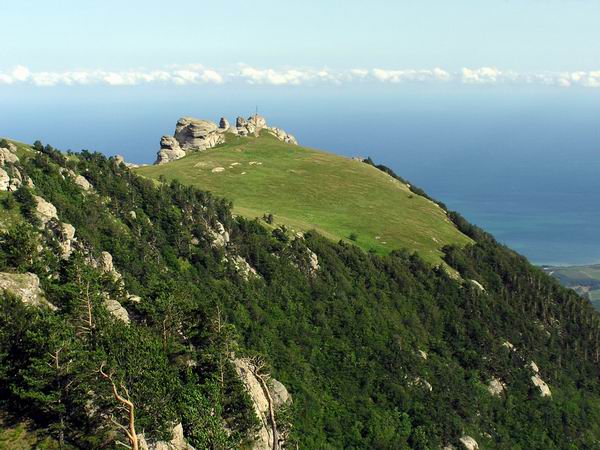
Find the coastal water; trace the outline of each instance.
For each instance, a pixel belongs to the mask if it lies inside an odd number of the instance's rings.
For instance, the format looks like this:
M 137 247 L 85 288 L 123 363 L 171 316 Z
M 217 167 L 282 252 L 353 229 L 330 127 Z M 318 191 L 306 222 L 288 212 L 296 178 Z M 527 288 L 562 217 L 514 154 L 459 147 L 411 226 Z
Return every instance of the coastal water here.
M 139 87 L 123 88 L 74 87 L 0 91 L 0 134 L 28 142 L 38 139 L 62 149 L 89 149 L 111 154 L 122 154 L 131 162 L 152 163 L 160 136 L 172 133 L 177 117 L 187 115 L 218 120 L 222 114 L 234 121 L 236 115 L 250 115 L 257 108 L 273 124 L 295 134 L 302 144 L 350 156 L 370 156 L 377 162 L 385 164 L 490 233 L 537 264 L 583 264 L 600 262 L 600 91 L 580 89 L 506 87 L 435 87 L 420 85 L 395 87 L 276 88 L 239 86 L 208 88 Z

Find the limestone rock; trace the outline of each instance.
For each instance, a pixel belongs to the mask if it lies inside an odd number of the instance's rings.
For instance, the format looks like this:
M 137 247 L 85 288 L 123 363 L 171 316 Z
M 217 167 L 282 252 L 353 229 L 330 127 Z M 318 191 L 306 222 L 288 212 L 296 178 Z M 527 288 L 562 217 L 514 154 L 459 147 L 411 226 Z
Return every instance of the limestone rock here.
M 209 229 L 209 233 L 212 238 L 212 247 L 223 247 L 230 241 L 229 234 L 225 229 L 222 223 L 217 221 L 214 229 Z
M 181 158 L 187 154 L 181 148 L 178 141 L 174 137 L 168 136 L 163 136 L 160 141 L 160 149 L 157 154 L 157 158 L 155 164 L 159 165 L 167 163 Z
M 7 146 L 4 148 L 7 148 L 11 153 L 16 154 L 17 150 L 17 146 L 11 142 L 8 142 Z
M 185 439 L 183 431 L 183 425 L 180 423 L 175 425 L 172 431 L 172 436 L 171 441 L 167 442 L 163 441 L 159 441 L 153 444 L 147 442 L 143 434 L 138 435 L 138 442 L 140 450 L 195 450 Z
M 92 185 L 89 182 L 86 178 L 81 175 L 76 175 L 74 179 L 74 182 L 85 191 L 89 191 L 93 189 Z
M 422 359 L 427 360 L 428 356 L 428 354 L 424 351 L 419 349 L 418 352 L 418 354 Z
M 259 131 L 262 129 L 267 127 L 266 119 L 262 116 L 257 114 L 254 115 L 249 117 L 247 122 L 252 125 L 253 125 L 255 130 Z
M 20 298 L 23 303 L 34 306 L 47 306 L 56 311 L 57 308 L 45 299 L 37 275 L 30 273 L 19 274 L 15 273 L 0 273 L 0 290 L 5 290 Z
M 113 158 L 115 159 L 115 163 L 118 165 L 125 163 L 125 160 L 123 156 L 121 155 L 117 155 Z
M 10 184 L 10 178 L 8 174 L 4 169 L 0 168 L 0 191 L 8 191 Z
M 477 280 L 472 279 L 470 280 L 469 280 L 472 284 L 480 290 L 480 291 L 485 292 L 485 289 L 482 284 L 477 281 Z
M 470 436 L 466 435 L 463 435 L 459 440 L 465 450 L 478 450 L 479 448 L 478 444 L 475 440 L 475 439 Z
M 22 176 L 20 172 L 16 167 L 12 166 L 10 169 L 10 174 L 11 178 L 8 190 L 9 191 L 13 192 L 19 189 L 19 188 L 22 184 L 23 180 Z
M 238 358 L 233 361 L 236 371 L 252 400 L 255 412 L 261 423 L 259 430 L 254 441 L 253 450 L 271 450 L 273 447 L 273 436 L 271 424 L 269 418 L 269 400 L 260 382 L 254 373 L 250 362 L 245 359 Z M 282 384 L 271 378 L 271 385 L 269 388 L 269 395 L 273 398 L 274 407 L 278 407 L 277 404 L 278 401 L 285 403 L 291 401 L 291 398 Z
M 183 117 L 177 123 L 174 137 L 179 143 L 180 147 L 184 150 L 201 151 L 214 147 L 224 141 L 223 134 L 218 132 L 218 128 L 216 124 L 210 121 L 206 120 L 197 119 L 189 117 Z
M 275 128 L 268 128 L 269 132 L 278 139 L 286 143 L 292 144 L 294 145 L 298 145 L 296 138 L 292 135 L 279 128 L 273 127 Z
M 507 341 L 504 341 L 502 345 L 504 347 L 508 348 L 510 350 L 515 351 L 515 347 L 514 346 L 511 342 Z
M 239 115 L 236 119 L 236 126 L 237 128 L 244 127 L 247 125 L 247 120 L 244 118 L 240 116 Z
M 490 394 L 494 396 L 499 396 L 504 392 L 505 388 L 505 384 L 500 381 L 500 380 L 496 378 L 492 378 L 488 384 L 487 388 Z
M 270 384 L 269 388 L 275 407 L 278 408 L 283 405 L 291 401 L 291 396 L 288 391 L 286 387 L 280 382 L 273 378 L 270 380 Z
M 226 130 L 230 128 L 230 125 L 227 119 L 223 117 L 220 120 L 219 124 L 219 128 L 223 130 Z
M 48 202 L 40 196 L 33 196 L 36 202 L 36 206 L 35 213 L 37 218 L 41 221 L 44 226 L 52 219 L 58 219 L 56 207 L 52 203 Z
M 109 252 L 103 251 L 100 256 L 99 265 L 100 269 L 104 272 L 106 273 L 113 272 L 114 270 L 113 260 L 112 256 Z
M 7 162 L 13 164 L 19 162 L 19 158 L 12 152 L 7 148 L 0 148 L 0 166 L 4 166 Z
M 315 273 L 316 272 L 320 269 L 318 257 L 313 251 L 307 248 L 307 250 L 309 257 L 309 264 L 311 273 Z
M 68 259 L 72 253 L 76 242 L 75 235 L 75 229 L 72 225 L 67 223 L 63 223 L 51 222 L 52 225 L 51 228 L 55 235 L 58 242 L 59 247 L 61 251 L 61 258 Z
M 236 271 L 247 281 L 251 278 L 255 278 L 259 276 L 255 269 L 240 255 L 237 255 L 231 259 L 231 261 Z
M 130 321 L 129 315 L 127 311 L 117 300 L 106 298 L 104 301 L 104 305 L 109 313 L 118 319 L 128 324 Z

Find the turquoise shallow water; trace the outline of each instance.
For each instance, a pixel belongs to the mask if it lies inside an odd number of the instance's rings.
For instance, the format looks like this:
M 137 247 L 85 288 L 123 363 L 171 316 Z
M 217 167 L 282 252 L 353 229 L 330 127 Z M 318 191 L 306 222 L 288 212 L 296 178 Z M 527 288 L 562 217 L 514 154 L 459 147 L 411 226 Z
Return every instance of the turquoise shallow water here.
M 187 115 L 217 120 L 223 114 L 233 121 L 238 114 L 249 115 L 258 107 L 271 123 L 294 133 L 302 144 L 325 149 L 349 156 L 362 155 L 383 163 L 493 234 L 500 240 L 539 264 L 583 264 L 600 263 L 600 91 L 550 88 L 434 87 L 421 86 L 299 89 L 231 86 L 215 88 L 99 88 L 81 87 L 17 90 L 0 89 L 0 134 L 29 142 L 40 139 L 62 149 L 90 149 L 112 154 L 119 153 L 134 162 L 153 162 L 160 135 L 172 133 L 177 117 Z

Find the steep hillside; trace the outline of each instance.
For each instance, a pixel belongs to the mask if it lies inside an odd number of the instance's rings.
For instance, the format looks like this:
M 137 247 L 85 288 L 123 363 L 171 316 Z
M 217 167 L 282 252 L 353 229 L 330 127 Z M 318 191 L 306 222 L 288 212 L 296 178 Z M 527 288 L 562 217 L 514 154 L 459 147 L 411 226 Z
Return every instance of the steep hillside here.
M 600 437 L 600 317 L 586 301 L 454 213 L 447 217 L 473 243 L 445 246 L 440 257 L 462 276 L 455 278 L 406 250 L 377 255 L 346 242 L 335 242 L 314 232 L 290 236 L 259 221 L 233 215 L 228 202 L 207 192 L 178 182 L 156 183 L 135 174 L 117 159 L 86 152 L 66 155 L 40 143 L 32 148 L 5 149 L 0 166 L 8 178 L 0 210 L 8 229 L 0 233 L 0 403 L 4 442 L 65 442 L 65 448 L 115 448 L 117 440 L 137 448 L 257 449 L 299 448 L 310 449 L 500 448 L 542 449 L 597 448 Z M 31 426 L 32 432 L 23 437 L 23 426 Z
M 364 163 L 324 152 L 285 143 L 264 131 L 260 137 L 240 137 L 226 133 L 226 143 L 165 164 L 135 169 L 139 174 L 156 179 L 162 176 L 168 180 L 176 179 L 185 184 L 201 187 L 233 201 L 233 212 L 251 219 L 271 214 L 275 225 L 284 225 L 292 230 L 304 232 L 313 229 L 335 241 L 341 240 L 352 241 L 364 249 L 383 254 L 402 248 L 418 252 L 427 261 L 439 263 L 442 255 L 441 248 L 445 245 L 454 244 L 463 245 L 469 243 L 470 239 L 458 231 L 441 208 L 431 201 L 412 192 L 407 185 Z
M 561 284 L 574 290 L 584 297 L 589 299 L 596 308 L 600 311 L 600 264 L 593 265 L 556 267 L 548 266 L 544 266 L 543 270 L 550 275 L 557 279 Z

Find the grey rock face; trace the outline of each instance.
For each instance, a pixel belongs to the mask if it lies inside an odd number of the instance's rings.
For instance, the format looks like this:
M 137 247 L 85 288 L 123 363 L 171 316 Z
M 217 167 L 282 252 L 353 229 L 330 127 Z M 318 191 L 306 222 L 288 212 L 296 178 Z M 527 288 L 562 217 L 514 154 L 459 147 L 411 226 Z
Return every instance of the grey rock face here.
M 7 173 L 4 169 L 0 168 L 0 191 L 7 191 L 9 187 L 10 183 L 10 178 Z
M 182 158 L 187 154 L 181 148 L 178 141 L 174 137 L 168 136 L 163 136 L 160 141 L 160 149 L 157 154 L 157 159 L 155 164 L 159 165 Z
M 19 159 L 12 151 L 7 148 L 0 148 L 0 166 L 2 166 L 6 163 L 15 163 L 19 161 Z
M 36 208 L 35 213 L 37 218 L 41 221 L 44 227 L 51 219 L 58 219 L 56 207 L 52 203 L 48 202 L 40 196 L 34 196 L 36 203 Z
M 34 306 L 47 306 L 54 310 L 57 308 L 48 302 L 45 298 L 42 290 L 40 286 L 39 278 L 35 274 L 31 273 L 18 274 L 12 273 L 0 273 L 0 290 L 4 290 L 11 293 L 23 301 L 23 303 Z
M 218 132 L 218 128 L 216 124 L 210 121 L 197 119 L 189 117 L 180 118 L 177 123 L 174 137 L 179 143 L 180 147 L 184 150 L 197 150 L 202 151 L 224 142 L 224 138 L 222 134 Z

